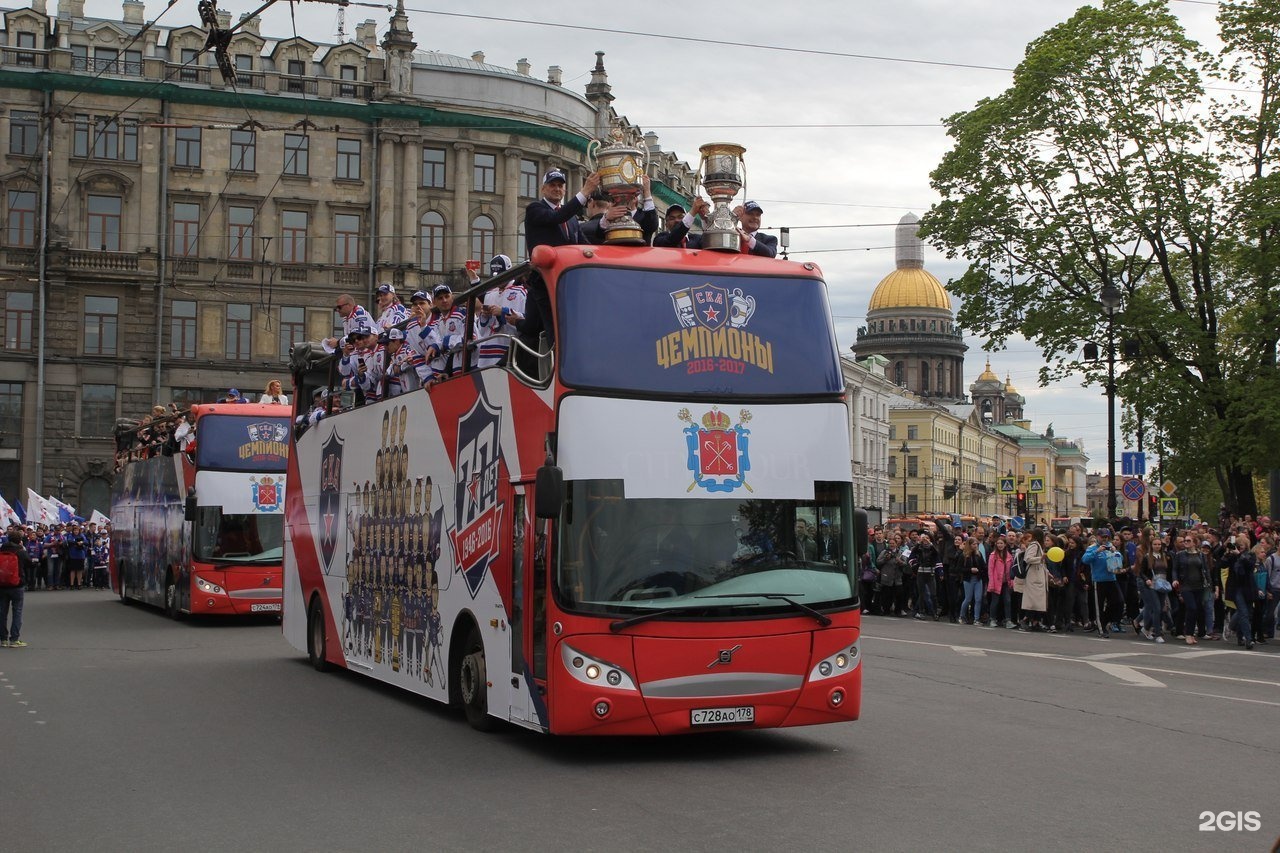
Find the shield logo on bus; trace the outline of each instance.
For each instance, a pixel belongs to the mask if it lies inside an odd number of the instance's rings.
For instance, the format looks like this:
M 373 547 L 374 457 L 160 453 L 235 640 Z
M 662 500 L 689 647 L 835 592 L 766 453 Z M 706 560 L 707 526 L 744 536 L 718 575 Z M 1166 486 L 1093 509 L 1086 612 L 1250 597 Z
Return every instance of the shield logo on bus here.
M 477 595 L 485 575 L 499 551 L 501 507 L 498 503 L 501 423 L 501 411 L 493 408 L 481 392 L 472 408 L 459 420 L 455 466 L 454 528 L 449 534 L 454 550 L 456 570 L 463 575 L 469 592 L 473 598 Z
M 343 442 L 335 430 L 322 447 L 321 466 L 321 477 L 319 493 L 319 520 L 321 524 L 320 546 L 322 559 L 327 570 L 330 566 L 336 550 L 339 526 L 340 494 L 343 448 Z
M 731 308 L 728 289 L 707 283 L 690 289 L 697 321 L 702 325 L 712 330 L 719 329 L 728 322 Z
M 744 486 L 749 491 L 753 491 L 746 481 L 746 474 L 750 470 L 749 445 L 750 430 L 745 426 L 753 417 L 747 409 L 739 410 L 739 423 L 733 424 L 730 415 L 713 406 L 698 422 L 694 421 L 688 409 L 681 409 L 676 416 L 688 425 L 684 430 L 688 450 L 687 465 L 695 481 L 688 488 L 700 487 L 711 493 L 730 492 Z

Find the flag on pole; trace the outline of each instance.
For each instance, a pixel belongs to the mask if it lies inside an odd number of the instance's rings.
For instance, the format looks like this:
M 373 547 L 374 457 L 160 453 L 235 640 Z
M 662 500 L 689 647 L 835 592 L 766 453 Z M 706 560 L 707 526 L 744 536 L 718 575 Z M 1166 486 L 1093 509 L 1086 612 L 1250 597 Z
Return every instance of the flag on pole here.
M 105 524 L 110 524 L 111 520 L 99 511 L 95 509 L 90 516 L 89 523 L 94 524 L 100 527 Z
M 76 512 L 74 507 L 50 496 L 47 501 L 53 505 L 58 516 L 58 522 L 64 524 L 69 523 L 76 519 Z
M 6 526 L 10 524 L 21 524 L 22 520 L 16 511 L 0 495 L 0 524 Z
M 57 505 L 40 496 L 28 488 L 28 518 L 30 523 L 51 525 L 59 523 L 59 511 Z

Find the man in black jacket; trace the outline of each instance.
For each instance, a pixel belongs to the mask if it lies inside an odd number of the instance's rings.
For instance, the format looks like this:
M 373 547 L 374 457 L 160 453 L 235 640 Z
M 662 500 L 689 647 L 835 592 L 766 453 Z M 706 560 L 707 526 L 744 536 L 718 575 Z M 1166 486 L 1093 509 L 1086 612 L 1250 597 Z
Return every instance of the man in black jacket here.
M 527 254 L 531 259 L 535 248 L 542 245 L 559 246 L 580 244 L 584 242 L 578 216 L 586 207 L 587 200 L 600 184 L 599 173 L 592 173 L 585 179 L 582 189 L 566 202 L 567 178 L 559 169 L 552 169 L 545 174 L 542 186 L 542 197 L 527 206 L 525 217 L 525 234 Z M 553 315 L 546 284 L 535 270 L 527 279 L 528 300 L 525 319 L 517 326 L 522 342 L 536 350 L 539 336 L 545 329 L 549 343 L 554 343 Z
M 30 574 L 30 559 L 24 546 L 21 532 L 13 529 L 5 538 L 3 545 L 0 545 L 0 553 L 13 556 L 18 562 L 17 583 L 0 585 L 0 646 L 15 648 L 27 647 L 27 643 L 20 639 L 24 598 L 24 587 L 22 579 Z M 11 608 L 13 613 L 11 623 L 9 615 Z M 8 556 L 0 558 L 7 560 Z

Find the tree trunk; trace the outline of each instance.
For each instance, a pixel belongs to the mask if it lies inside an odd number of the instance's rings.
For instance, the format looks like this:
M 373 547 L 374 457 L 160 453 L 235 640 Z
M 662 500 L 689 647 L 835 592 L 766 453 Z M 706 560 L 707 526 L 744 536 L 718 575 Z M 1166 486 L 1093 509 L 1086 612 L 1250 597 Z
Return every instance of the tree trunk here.
M 1230 511 L 1237 516 L 1251 515 L 1256 518 L 1258 514 L 1256 497 L 1254 493 L 1252 471 L 1235 466 L 1227 466 L 1226 471 L 1226 488 L 1224 488 L 1224 498 Z

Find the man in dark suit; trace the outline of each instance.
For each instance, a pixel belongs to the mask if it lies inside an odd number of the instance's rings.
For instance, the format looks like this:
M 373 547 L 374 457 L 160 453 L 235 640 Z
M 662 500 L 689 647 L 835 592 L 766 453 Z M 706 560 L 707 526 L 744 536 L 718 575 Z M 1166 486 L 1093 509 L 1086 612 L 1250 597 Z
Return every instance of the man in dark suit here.
M 583 243 L 604 244 L 608 236 L 606 225 L 624 217 L 630 215 L 642 232 L 642 245 L 648 246 L 657 231 L 658 225 L 658 218 L 650 187 L 650 178 L 646 175 L 641 178 L 642 186 L 642 197 L 635 200 L 639 206 L 633 209 L 624 205 L 608 203 L 608 195 L 604 196 L 607 205 L 603 211 L 593 211 L 582 227 Z M 597 193 L 593 200 L 601 194 Z
M 542 245 L 559 246 L 580 244 L 584 242 L 578 216 L 586 207 L 588 197 L 599 187 L 600 179 L 599 173 L 592 173 L 585 179 L 582 190 L 566 202 L 567 178 L 559 169 L 552 169 L 545 174 L 542 186 L 542 197 L 527 206 L 525 218 L 525 236 L 528 256 L 532 257 L 535 247 Z M 549 344 L 554 344 L 554 332 L 549 294 L 540 275 L 535 271 L 527 279 L 528 298 L 525 319 L 516 326 L 523 343 L 536 351 L 540 334 L 546 332 Z
M 754 201 L 748 200 L 745 204 L 735 208 L 733 212 L 738 221 L 738 230 L 740 238 L 740 252 L 773 258 L 777 256 L 778 241 L 776 237 L 759 231 L 763 212 L 763 208 Z
M 705 199 L 695 198 L 691 212 L 679 204 L 674 204 L 667 208 L 665 219 L 666 230 L 659 233 L 654 237 L 653 244 L 656 247 L 701 249 L 701 235 L 689 233 L 696 216 L 706 216 L 710 210 L 710 205 Z

